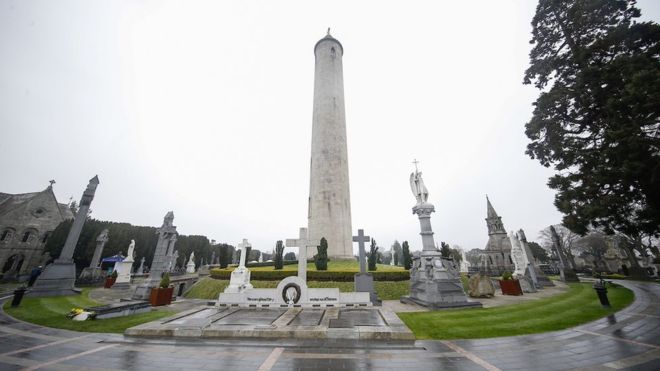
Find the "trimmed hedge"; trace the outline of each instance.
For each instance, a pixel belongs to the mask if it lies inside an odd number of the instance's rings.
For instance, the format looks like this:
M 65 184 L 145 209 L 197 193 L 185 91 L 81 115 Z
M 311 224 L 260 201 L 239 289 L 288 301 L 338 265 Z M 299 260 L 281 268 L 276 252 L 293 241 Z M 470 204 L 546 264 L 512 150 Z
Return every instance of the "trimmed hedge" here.
M 307 270 L 307 279 L 310 281 L 326 281 L 349 282 L 353 282 L 356 272 L 334 271 L 311 271 Z M 251 280 L 274 281 L 278 281 L 290 276 L 296 276 L 298 271 L 290 271 L 274 270 L 272 271 L 251 271 Z M 409 271 L 376 271 L 371 273 L 375 281 L 405 281 L 410 279 Z M 231 275 L 231 271 L 223 269 L 212 269 L 210 273 L 211 278 L 223 280 L 229 280 Z

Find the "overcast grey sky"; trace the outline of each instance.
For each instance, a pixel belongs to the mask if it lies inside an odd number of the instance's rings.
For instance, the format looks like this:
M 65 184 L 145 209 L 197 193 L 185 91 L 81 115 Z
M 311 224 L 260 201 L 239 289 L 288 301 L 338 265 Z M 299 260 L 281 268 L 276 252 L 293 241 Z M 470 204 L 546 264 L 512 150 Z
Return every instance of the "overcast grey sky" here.
M 410 211 L 415 202 L 407 181 L 416 157 L 437 212 L 431 217 L 436 239 L 469 248 L 483 248 L 487 240 L 485 194 L 489 195 L 507 230 L 523 228 L 533 240 L 541 229 L 562 219 L 552 203 L 554 194 L 545 184 L 552 172 L 526 156 L 524 128 L 538 92 L 521 81 L 529 59 L 531 23 L 536 1 L 343 1 L 323 2 L 301 1 L 0 1 L 0 192 L 23 193 L 44 189 L 53 178 L 60 203 L 79 198 L 89 179 L 97 173 L 101 182 L 92 206 L 94 218 L 158 227 L 166 212 L 173 209 L 180 234 L 201 234 L 232 245 L 247 237 L 256 249 L 271 250 L 276 240 L 297 236 L 298 228 L 307 224 L 314 60 L 313 47 L 329 27 L 344 46 L 344 75 L 353 229 L 362 228 L 387 251 L 394 239 L 410 241 L 412 249 L 421 249 L 418 220 Z M 639 0 L 644 20 L 660 20 L 660 2 Z

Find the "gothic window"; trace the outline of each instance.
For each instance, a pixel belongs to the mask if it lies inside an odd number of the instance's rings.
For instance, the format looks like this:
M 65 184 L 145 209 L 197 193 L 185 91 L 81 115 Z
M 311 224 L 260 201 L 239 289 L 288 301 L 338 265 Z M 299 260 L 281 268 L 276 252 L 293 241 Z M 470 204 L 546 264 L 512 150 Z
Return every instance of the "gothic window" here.
M 34 242 L 38 235 L 38 233 L 35 229 L 31 228 L 31 229 L 25 231 L 22 238 L 22 242 L 24 243 L 28 243 L 30 244 Z
M 12 239 L 13 235 L 13 230 L 9 229 L 5 229 L 0 236 L 0 241 L 9 241 Z
M 510 264 L 514 264 L 512 260 L 511 255 L 507 256 L 509 257 Z
M 50 234 L 50 232 L 48 232 L 44 233 L 44 234 L 41 242 L 44 243 L 46 242 Z

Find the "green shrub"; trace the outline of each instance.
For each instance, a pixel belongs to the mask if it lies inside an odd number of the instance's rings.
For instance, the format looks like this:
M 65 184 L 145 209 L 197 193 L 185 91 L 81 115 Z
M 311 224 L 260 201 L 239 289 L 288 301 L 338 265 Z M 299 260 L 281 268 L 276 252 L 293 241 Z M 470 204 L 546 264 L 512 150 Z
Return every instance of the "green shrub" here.
M 275 270 L 279 270 L 283 269 L 283 254 L 284 248 L 283 241 L 279 239 L 276 243 L 276 248 L 274 260 L 274 268 Z
M 119 276 L 118 275 L 117 270 L 113 270 L 112 274 L 111 275 L 112 278 L 115 279 Z
M 367 255 L 368 260 L 368 270 L 371 271 L 376 271 L 377 267 L 377 257 L 378 247 L 377 247 L 375 239 L 371 239 L 370 251 Z
M 403 265 L 406 270 L 407 270 L 411 269 L 412 265 L 412 256 L 410 252 L 408 242 L 404 241 L 402 245 L 402 251 Z
M 307 277 L 309 281 L 326 281 L 353 282 L 356 272 L 338 271 L 307 271 Z M 274 281 L 278 281 L 290 276 L 297 276 L 297 271 L 274 271 L 251 271 L 251 280 Z M 378 271 L 371 273 L 375 281 L 405 281 L 410 279 L 409 271 Z M 231 270 L 215 269 L 211 269 L 210 276 L 215 279 L 226 280 L 230 279 Z
M 509 280 L 513 279 L 512 273 L 508 271 L 504 271 L 502 274 L 502 280 Z
M 326 238 L 321 238 L 320 245 L 316 247 L 318 252 L 314 261 L 317 271 L 327 271 L 328 262 L 327 253 L 328 246 Z
M 164 288 L 164 289 L 169 287 L 170 281 L 170 276 L 168 272 L 167 272 L 162 276 L 159 287 Z

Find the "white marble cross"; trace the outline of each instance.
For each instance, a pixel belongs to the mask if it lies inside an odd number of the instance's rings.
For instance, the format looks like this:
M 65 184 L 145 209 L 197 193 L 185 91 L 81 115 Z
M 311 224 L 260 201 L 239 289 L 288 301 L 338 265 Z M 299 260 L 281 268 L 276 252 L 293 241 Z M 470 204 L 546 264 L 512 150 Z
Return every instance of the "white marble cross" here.
M 353 242 L 358 242 L 359 248 L 359 257 L 360 273 L 362 274 L 366 273 L 366 259 L 365 242 L 370 242 L 370 237 L 364 235 L 363 229 L 358 229 L 358 235 L 353 237 Z
M 245 268 L 245 265 L 247 257 L 246 255 L 247 251 L 247 247 L 251 247 L 251 244 L 246 240 L 248 239 L 243 239 L 242 243 L 237 244 L 241 251 L 240 259 L 238 268 Z
M 306 282 L 307 260 L 307 247 L 315 247 L 320 244 L 320 240 L 312 240 L 308 238 L 308 232 L 307 228 L 300 228 L 299 235 L 299 239 L 286 239 L 286 247 L 299 247 L 298 262 L 298 277 Z

